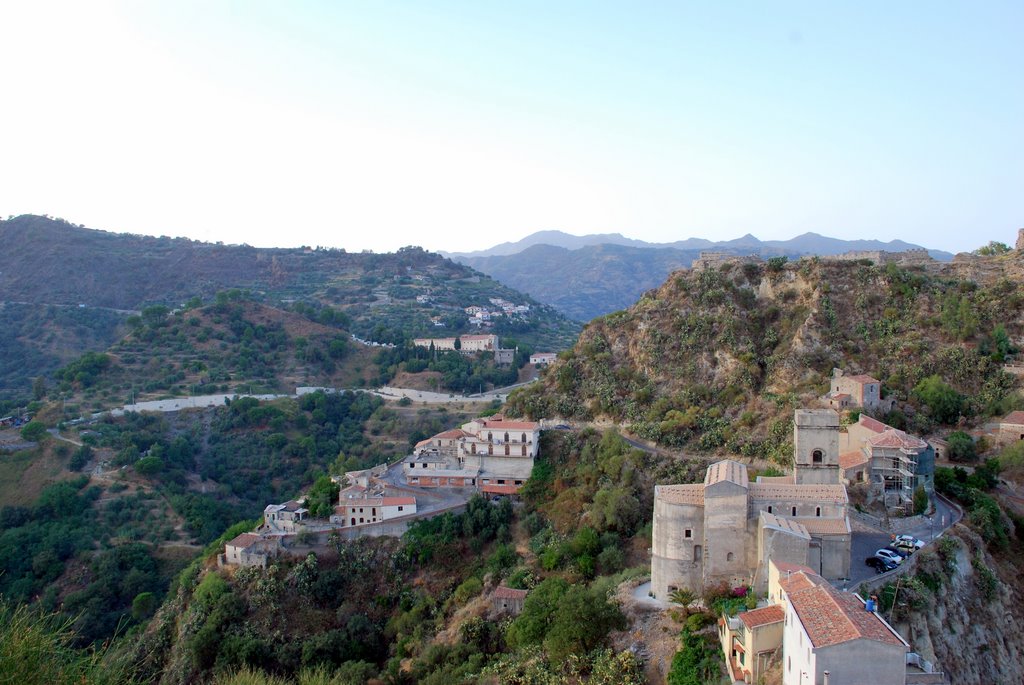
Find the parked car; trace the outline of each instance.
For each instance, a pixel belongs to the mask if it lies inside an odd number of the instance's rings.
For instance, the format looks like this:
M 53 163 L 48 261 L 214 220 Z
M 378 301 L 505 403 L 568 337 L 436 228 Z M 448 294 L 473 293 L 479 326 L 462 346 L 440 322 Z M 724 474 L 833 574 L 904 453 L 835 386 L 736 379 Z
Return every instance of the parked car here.
M 912 545 L 917 549 L 920 549 L 925 546 L 925 542 L 910 535 L 905 534 L 896 536 L 895 541 L 899 543 L 908 543 Z
M 918 550 L 912 543 L 905 541 L 898 540 L 889 544 L 888 548 L 893 550 L 905 557 L 909 556 Z
M 865 564 L 871 568 L 875 569 L 876 573 L 883 573 L 891 570 L 897 567 L 899 565 L 887 558 L 878 556 L 869 557 L 865 560 Z
M 896 564 L 901 564 L 903 561 L 903 556 L 892 550 L 887 548 L 883 548 L 876 551 L 875 556 L 886 558 L 892 560 Z

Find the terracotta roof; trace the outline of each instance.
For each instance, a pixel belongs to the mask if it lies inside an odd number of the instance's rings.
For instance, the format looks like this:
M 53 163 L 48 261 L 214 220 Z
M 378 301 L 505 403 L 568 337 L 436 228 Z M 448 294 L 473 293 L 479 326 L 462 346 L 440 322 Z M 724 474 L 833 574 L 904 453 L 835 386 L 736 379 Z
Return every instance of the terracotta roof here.
M 415 444 L 415 448 L 418 448 L 429 445 L 432 445 L 434 438 L 429 438 L 420 441 Z M 439 438 L 440 436 L 434 436 Z
M 499 494 L 516 494 L 521 486 L 511 485 L 494 485 L 488 484 L 482 486 L 482 490 L 484 493 Z
M 875 613 L 866 611 L 863 604 L 854 594 L 837 591 L 826 583 L 799 590 L 787 590 L 787 600 L 791 604 L 813 645 L 819 648 L 859 639 L 866 639 L 906 647 L 905 643 L 890 630 Z
M 879 435 L 874 437 L 869 440 L 869 444 L 874 447 L 879 447 L 905 449 L 923 449 L 927 447 L 927 443 L 920 438 L 908 434 L 903 431 L 894 428 L 890 428 Z
M 844 518 L 801 517 L 793 520 L 803 525 L 810 534 L 829 535 L 834 535 L 851 534 L 851 529 L 848 520 Z
M 226 546 L 228 546 L 245 549 L 251 546 L 260 540 L 260 536 L 253 533 L 242 533 L 227 543 Z
M 705 486 L 711 485 L 726 481 L 734 483 L 745 487 L 749 487 L 749 479 L 746 466 L 738 462 L 731 460 L 724 460 L 714 463 L 709 466 L 707 470 L 704 482 Z
M 775 604 L 773 605 L 740 613 L 739 617 L 747 628 L 755 628 L 761 626 L 784 621 L 785 617 L 784 611 L 781 605 Z
M 417 502 L 414 497 L 385 497 L 381 499 L 384 506 L 403 505 L 413 505 Z
M 836 484 L 796 484 L 754 483 L 749 486 L 752 499 L 769 500 L 814 500 L 839 504 L 848 502 L 845 486 Z
M 844 470 L 868 463 L 869 459 L 862 451 L 857 450 L 840 454 L 839 459 L 840 468 Z
M 879 384 L 880 381 L 868 375 L 862 374 L 857 375 L 844 377 L 862 384 L 871 384 L 869 383 Z
M 1001 423 L 1006 424 L 1020 425 L 1024 425 L 1024 411 L 1013 411 L 1002 419 Z
M 499 599 L 522 599 L 526 597 L 528 593 L 528 590 L 514 589 L 501 585 L 496 588 L 492 594 L 492 598 Z
M 809 573 L 805 572 L 797 572 L 780 579 L 779 583 L 787 595 L 815 587 L 821 584 L 828 584 L 825 580 L 813 572 Z
M 892 427 L 884 423 L 864 414 L 861 414 L 858 421 L 860 425 L 874 432 L 880 433 Z
M 430 439 L 457 439 L 459 438 L 472 435 L 460 429 L 453 429 L 451 430 L 445 431 L 434 436 Z
M 830 398 L 838 400 L 847 399 L 851 399 L 851 395 L 847 393 L 841 393 L 833 392 L 829 394 Z
M 682 485 L 668 485 L 656 486 L 656 499 L 659 499 L 670 504 L 678 504 L 704 506 L 704 488 L 703 484 L 684 484 Z
M 812 569 L 807 566 L 783 561 L 778 561 L 773 559 L 769 562 L 774 565 L 782 574 L 786 574 L 799 572 L 814 573 Z

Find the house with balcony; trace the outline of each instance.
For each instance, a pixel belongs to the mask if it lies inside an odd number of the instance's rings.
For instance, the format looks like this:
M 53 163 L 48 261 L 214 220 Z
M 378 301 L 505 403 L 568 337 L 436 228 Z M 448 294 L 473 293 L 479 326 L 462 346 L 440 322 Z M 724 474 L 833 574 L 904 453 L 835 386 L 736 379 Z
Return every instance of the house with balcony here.
M 413 451 L 402 463 L 403 473 L 407 484 L 422 487 L 476 487 L 485 493 L 509 495 L 516 493 L 529 477 L 539 450 L 540 424 L 536 422 L 508 420 L 500 415 L 475 419 L 459 429 L 438 434 L 417 444 Z

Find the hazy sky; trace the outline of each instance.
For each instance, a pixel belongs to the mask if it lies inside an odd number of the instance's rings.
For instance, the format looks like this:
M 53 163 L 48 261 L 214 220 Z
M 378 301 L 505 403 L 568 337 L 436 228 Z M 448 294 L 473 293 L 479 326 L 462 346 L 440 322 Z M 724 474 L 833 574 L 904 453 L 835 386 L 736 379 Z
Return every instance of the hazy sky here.
M 102 229 L 266 246 L 307 244 L 383 251 L 414 244 L 435 250 L 476 250 L 547 228 L 576 233 L 615 232 L 659 243 L 694 236 L 728 240 L 749 232 L 763 239 L 788 238 L 808 230 L 839 237 L 897 238 L 951 251 L 970 250 L 993 239 L 1012 243 L 1024 221 L 1024 2 L 1007 2 L 525 2 L 357 2 L 136 2 L 0 0 L 0 83 L 0 214 L 44 213 Z

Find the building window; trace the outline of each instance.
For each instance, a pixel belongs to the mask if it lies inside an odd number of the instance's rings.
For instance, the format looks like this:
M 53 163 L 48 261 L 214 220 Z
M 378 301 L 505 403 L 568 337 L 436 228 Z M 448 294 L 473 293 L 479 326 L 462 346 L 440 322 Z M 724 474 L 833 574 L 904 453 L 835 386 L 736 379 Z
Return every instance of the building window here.
M 702 546 L 697 544 L 694 548 L 694 561 L 702 561 Z
M 772 505 L 768 505 L 767 509 L 767 513 L 772 514 L 773 512 L 773 507 Z
M 527 442 L 527 438 L 525 432 L 521 434 L 521 442 L 525 443 Z
M 791 656 L 788 656 L 787 659 L 787 671 L 791 671 Z
M 812 459 L 813 463 L 822 463 L 823 459 L 823 452 L 819 449 L 815 449 L 812 453 Z
M 359 520 L 359 523 L 364 523 L 364 518 L 361 517 Z
M 521 449 L 521 455 L 523 456 L 527 456 L 527 449 L 525 444 L 524 444 Z
M 507 431 L 504 435 L 504 442 L 509 442 L 509 435 Z
M 509 456 L 510 454 L 510 446 L 507 444 L 505 444 L 504 447 L 504 452 L 506 456 Z
M 404 509 L 405 508 L 401 505 L 400 504 L 397 508 L 397 511 L 403 511 Z
M 797 508 L 798 507 L 794 506 L 791 508 L 792 514 L 790 514 L 794 517 L 797 516 Z
M 819 517 L 821 516 L 821 507 L 819 506 L 820 507 L 816 507 L 816 516 Z
M 727 555 L 727 561 L 731 561 L 730 562 L 734 560 L 734 553 L 732 552 L 728 552 Z
M 685 529 L 684 532 L 684 538 L 688 539 L 692 538 L 692 529 Z
M 505 484 L 505 480 L 503 479 L 498 479 L 497 482 L 498 485 L 503 485 Z

